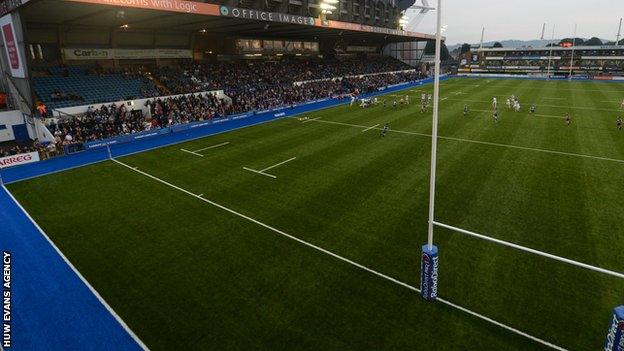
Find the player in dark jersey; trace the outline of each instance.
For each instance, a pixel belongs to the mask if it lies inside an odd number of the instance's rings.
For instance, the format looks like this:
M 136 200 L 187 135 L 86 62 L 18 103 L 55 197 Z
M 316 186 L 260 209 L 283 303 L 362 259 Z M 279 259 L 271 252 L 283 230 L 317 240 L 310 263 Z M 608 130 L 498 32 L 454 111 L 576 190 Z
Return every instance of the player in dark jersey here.
M 624 121 L 623 120 L 620 116 L 616 121 L 616 125 L 619 131 L 620 130 L 621 132 L 623 125 Z
M 470 111 L 469 112 L 469 108 L 468 105 L 464 105 L 463 114 L 464 117 L 468 116 Z
M 530 109 L 530 113 L 533 114 L 535 114 L 536 110 L 536 106 L 535 105 L 531 105 Z
M 497 122 L 498 122 L 498 110 L 494 110 L 493 117 L 494 121 Z
M 568 127 L 571 123 L 571 117 L 569 113 L 568 113 L 565 118 L 566 124 Z
M 385 123 L 381 132 L 381 137 L 385 137 L 385 136 L 389 129 L 389 127 L 388 123 Z

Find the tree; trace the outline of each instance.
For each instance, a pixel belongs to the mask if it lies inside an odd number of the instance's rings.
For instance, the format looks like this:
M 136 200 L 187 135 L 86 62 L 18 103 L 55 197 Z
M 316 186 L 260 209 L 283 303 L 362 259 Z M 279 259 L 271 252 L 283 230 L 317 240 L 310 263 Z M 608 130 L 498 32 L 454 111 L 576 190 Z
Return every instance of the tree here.
M 471 51 L 471 45 L 467 43 L 463 43 L 460 50 L 460 55 L 462 55 L 466 53 Z
M 591 39 L 587 40 L 584 44 L 584 45 L 589 46 L 599 46 L 603 45 L 603 44 L 602 40 L 596 37 L 592 37 Z
M 573 43 L 577 46 L 584 45 L 584 40 L 581 38 L 565 38 L 560 41 L 559 45 L 566 44 L 571 44 Z
M 493 48 L 503 48 L 503 46 L 500 42 L 496 42 L 493 44 Z
M 425 56 L 426 55 L 435 55 L 435 40 L 431 40 L 426 43 L 426 45 L 424 51 Z M 450 55 L 449 51 L 447 47 L 444 42 L 442 42 L 441 47 L 441 61 L 446 61 L 449 59 Z

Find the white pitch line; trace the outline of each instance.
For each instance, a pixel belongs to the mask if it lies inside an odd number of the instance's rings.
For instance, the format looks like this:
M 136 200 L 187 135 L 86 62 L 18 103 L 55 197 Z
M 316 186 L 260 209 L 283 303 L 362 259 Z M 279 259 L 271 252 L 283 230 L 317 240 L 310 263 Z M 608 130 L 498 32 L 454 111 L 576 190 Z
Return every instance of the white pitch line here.
M 541 99 L 556 100 L 566 100 L 566 98 L 558 98 L 548 97 L 544 97 Z
M 563 91 L 570 91 L 593 92 L 616 93 L 624 94 L 624 90 L 614 90 L 592 89 L 583 89 L 577 88 L 579 89 L 571 88 L 553 88 L 531 87 L 523 87 L 520 89 L 527 90 L 540 90 L 558 91 L 556 92 Z M 500 85 L 496 84 L 496 85 L 492 87 L 499 88 L 511 88 L 518 89 L 518 86 L 510 86 Z
M 361 131 L 361 132 L 365 132 L 369 130 L 373 129 L 379 126 L 381 124 L 377 124 L 373 126 L 372 126 Z
M 223 146 L 230 144 L 230 142 L 224 142 L 219 144 L 218 144 L 207 147 L 193 151 L 194 152 L 198 152 Z M 202 156 L 203 158 L 203 155 Z
M 260 170 L 260 172 L 264 172 L 271 169 L 279 166 L 294 160 L 297 158 L 295 157 L 293 157 L 289 159 L 281 162 L 277 164 L 271 166 L 264 169 Z
M 610 109 L 600 108 L 581 106 L 569 106 L 557 105 L 553 105 L 535 104 L 539 107 L 549 107 L 565 109 L 569 109 L 588 110 L 593 111 L 616 112 L 621 112 L 621 109 Z M 491 103 L 491 101 L 483 100 L 479 100 L 459 99 L 449 98 L 449 100 L 462 102 L 485 103 Z
M 204 157 L 204 155 L 198 153 L 193 151 L 190 151 L 185 149 L 181 149 L 179 150 L 190 154 L 192 154 L 200 157 Z
M 243 169 L 248 171 L 263 175 L 271 178 L 275 179 L 278 177 L 276 176 L 271 174 L 265 173 L 261 171 L 255 170 L 247 167 L 243 167 Z
M 365 271 L 415 292 L 420 293 L 420 289 L 372 269 L 314 244 L 308 242 L 243 214 L 234 210 L 207 199 L 198 196 L 189 191 L 150 174 L 139 170 L 135 170 L 130 166 L 113 158 L 112 161 L 154 180 L 214 206 L 258 225 L 299 243 L 356 267 Z M 568 351 L 564 348 L 556 345 L 496 321 L 490 318 L 462 307 L 446 300 L 439 298 L 437 300 L 442 303 L 500 327 L 509 331 L 556 350 L 561 351 Z
M 553 150 L 519 146 L 513 145 L 466 139 L 451 137 L 439 136 L 439 139 L 456 141 L 461 142 L 465 142 L 493 146 L 510 148 L 530 151 L 546 153 L 569 156 L 585 158 L 606 161 L 621 163 L 624 163 L 624 160 L 590 155 L 572 153 Z M 432 135 L 422 133 L 396 130 L 391 129 L 388 131 L 401 134 L 415 135 L 430 138 Z M 368 128 L 365 126 L 325 120 L 319 121 L 320 122 L 341 125 L 362 128 Z M 377 128 L 375 129 L 381 130 L 381 128 Z
M 512 116 L 516 115 L 517 116 L 532 116 L 549 118 L 564 119 L 565 119 L 565 117 L 552 115 L 536 114 L 531 114 L 527 115 L 522 113 L 523 112 L 519 113 L 513 111 L 509 111 L 510 115 Z M 488 110 L 473 109 L 470 111 L 481 112 L 485 112 L 492 113 L 492 111 Z
M 309 119 L 308 119 L 302 122 L 302 123 L 306 123 L 317 120 L 321 119 L 323 117 L 315 117 L 317 118 Z
M 122 327 L 137 344 L 144 350 L 149 350 L 149 349 L 130 328 L 113 309 L 93 287 L 76 268 L 49 237 L 32 217 L 2 183 L 0 186 L 9 196 L 12 200 L 20 209 L 61 258 L 70 268 L 82 282 L 91 292 L 104 307 Z M 133 168 L 129 168 L 136 172 L 141 172 L 140 170 Z
M 438 222 L 433 220 L 433 224 L 437 226 L 466 235 L 478 238 L 482 240 L 489 241 L 504 246 L 551 259 L 557 261 L 590 270 L 622 279 L 624 279 L 624 273 L 621 273 L 595 266 L 566 258 L 541 251 L 523 246 L 498 239 L 488 236 Z
M 534 116 L 541 117 L 551 118 L 560 119 L 564 119 L 567 118 L 562 116 L 548 115 L 538 114 L 534 114 Z
M 562 351 L 567 351 L 567 349 L 549 342 L 543 340 L 526 333 L 514 328 L 510 327 L 495 320 L 485 316 L 472 311 L 466 308 L 453 303 L 447 300 L 438 297 L 437 300 L 442 303 L 478 318 L 512 332 L 517 334 L 555 350 Z
M 202 194 L 196 195 L 199 197 L 200 197 L 204 196 L 203 192 Z

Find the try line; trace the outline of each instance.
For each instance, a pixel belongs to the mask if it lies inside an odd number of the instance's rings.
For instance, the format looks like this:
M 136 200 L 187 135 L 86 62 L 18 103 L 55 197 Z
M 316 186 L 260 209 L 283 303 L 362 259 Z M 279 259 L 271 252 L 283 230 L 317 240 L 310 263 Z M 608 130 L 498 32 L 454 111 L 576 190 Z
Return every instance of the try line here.
M 314 244 L 310 243 L 248 216 L 200 196 L 148 173 L 134 168 L 116 159 L 111 158 L 112 161 L 120 165 L 140 174 L 186 194 L 237 216 L 247 220 L 306 246 L 333 257 L 379 277 L 416 292 L 420 294 L 420 289 L 372 269 Z M 438 297 L 438 301 L 442 303 L 500 327 L 516 334 L 524 337 L 548 347 L 560 351 L 567 351 L 566 349 L 511 327 L 480 314 Z
M 204 157 L 205 155 L 199 153 L 199 152 L 207 150 L 224 146 L 230 144 L 230 142 L 225 142 L 218 144 L 207 147 L 192 151 L 182 148 L 179 150 L 190 154 L 196 155 L 194 156 Z

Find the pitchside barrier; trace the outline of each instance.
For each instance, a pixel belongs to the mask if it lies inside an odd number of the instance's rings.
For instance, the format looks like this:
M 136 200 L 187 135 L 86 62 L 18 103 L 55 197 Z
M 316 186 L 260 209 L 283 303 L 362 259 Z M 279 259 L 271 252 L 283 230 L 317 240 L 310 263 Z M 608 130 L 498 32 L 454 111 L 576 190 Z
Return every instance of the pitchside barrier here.
M 283 107 L 228 116 L 225 118 L 177 125 L 157 130 L 143 132 L 104 140 L 85 143 L 85 150 L 71 154 L 53 158 L 30 164 L 0 169 L 0 183 L 6 184 L 104 161 L 114 157 L 119 157 L 200 138 L 300 114 L 332 107 L 350 102 L 350 98 L 326 98 L 287 107 Z M 402 83 L 383 88 L 373 93 L 362 94 L 359 98 L 366 98 L 420 86 L 424 84 L 430 83 L 434 80 L 429 78 L 417 81 Z M 449 79 L 448 75 L 441 79 Z

